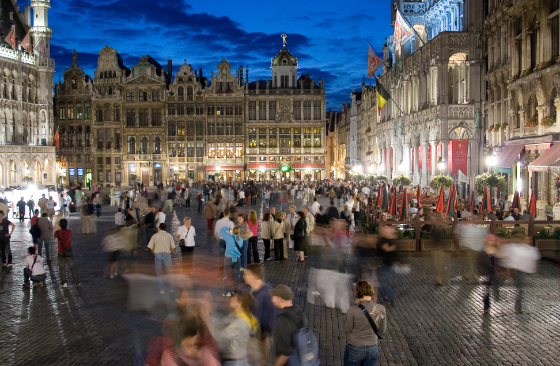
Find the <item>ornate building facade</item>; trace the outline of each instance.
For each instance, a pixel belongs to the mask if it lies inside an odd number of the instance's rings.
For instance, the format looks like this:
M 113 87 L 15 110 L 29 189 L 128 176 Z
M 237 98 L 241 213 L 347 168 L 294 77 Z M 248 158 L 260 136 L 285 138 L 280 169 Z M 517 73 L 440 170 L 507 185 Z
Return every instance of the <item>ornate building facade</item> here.
M 54 61 L 50 57 L 50 39 L 53 31 L 48 26 L 48 11 L 51 2 L 47 0 L 34 0 L 21 12 L 16 0 L 2 0 L 1 5 L 2 22 L 0 28 L 3 39 L 13 31 L 15 36 L 15 42 L 20 43 L 29 33 L 31 45 L 41 45 L 41 53 L 37 54 L 13 48 L 5 42 L 0 47 L 0 67 L 2 73 L 0 79 L 0 186 L 16 186 L 26 181 L 48 185 L 56 184 L 56 162 L 55 158 L 52 90 L 53 84 Z
M 81 133 L 90 140 L 82 156 L 92 155 L 78 161 L 77 150 L 66 143 L 69 136 L 62 137 L 64 143 L 58 152 L 68 183 L 86 183 L 95 182 L 103 186 L 133 185 L 139 182 L 149 186 L 171 179 L 186 179 L 197 181 L 208 179 L 232 180 L 237 179 L 298 179 L 308 177 L 319 179 L 325 177 L 325 143 L 326 99 L 322 79 L 317 83 L 307 75 L 299 77 L 297 60 L 285 46 L 271 62 L 272 79 L 249 82 L 249 70 L 241 67 L 233 71 L 227 60 L 221 60 L 216 74 L 212 73 L 209 80 L 185 62 L 172 79 L 170 60 L 167 72 L 149 56 L 141 58 L 139 63 L 130 69 L 126 68 L 117 52 L 108 47 L 101 50 L 94 79 L 85 76 L 75 61 L 56 88 L 57 118 L 65 128 L 71 125 L 83 125 Z M 80 95 L 80 104 L 91 106 L 89 117 L 77 120 L 77 114 L 68 119 L 68 108 L 77 109 L 78 98 L 71 99 L 73 94 Z M 74 88 L 73 79 L 81 80 Z M 76 174 L 75 179 L 69 173 Z
M 388 37 L 383 48 L 384 58 L 383 74 L 379 80 L 392 97 L 382 109 L 375 133 L 377 137 L 377 155 L 375 160 L 380 162 L 378 172 L 391 178 L 400 174 L 410 176 L 415 184 L 428 185 L 432 177 L 440 173 L 438 165 L 445 167 L 442 172 L 453 176 L 458 185 L 458 194 L 463 197 L 468 195 L 473 186 L 475 176 L 483 169 L 482 157 L 484 82 L 485 67 L 482 40 L 482 16 L 483 4 L 482 0 L 464 1 L 447 0 L 416 2 L 408 2 L 397 0 L 393 12 L 393 19 L 398 8 L 414 30 L 412 37 L 401 44 L 395 44 L 393 36 Z
M 557 203 L 556 191 L 553 187 L 553 174 L 560 172 L 560 149 L 558 136 L 560 131 L 559 115 L 560 101 L 558 92 L 560 87 L 560 41 L 559 30 L 560 2 L 557 0 L 509 1 L 499 2 L 492 1 L 487 3 L 484 32 L 486 40 L 488 66 L 487 81 L 487 91 L 488 99 L 484 109 L 487 115 L 486 134 L 486 143 L 496 157 L 495 170 L 507 174 L 510 194 L 515 190 L 521 191 L 522 203 L 528 202 L 531 191 L 535 192 L 537 207 L 537 216 L 544 219 L 546 207 Z

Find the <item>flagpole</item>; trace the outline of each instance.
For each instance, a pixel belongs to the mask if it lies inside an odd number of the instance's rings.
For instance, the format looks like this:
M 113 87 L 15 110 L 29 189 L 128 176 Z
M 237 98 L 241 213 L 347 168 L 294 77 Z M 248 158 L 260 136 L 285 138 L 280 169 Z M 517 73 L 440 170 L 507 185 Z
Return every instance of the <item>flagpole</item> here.
M 376 54 L 378 53 L 372 45 L 368 39 L 367 40 L 367 41 L 369 45 Z M 384 60 L 382 56 L 381 58 L 383 65 L 389 69 L 390 69 L 390 66 L 387 65 Z

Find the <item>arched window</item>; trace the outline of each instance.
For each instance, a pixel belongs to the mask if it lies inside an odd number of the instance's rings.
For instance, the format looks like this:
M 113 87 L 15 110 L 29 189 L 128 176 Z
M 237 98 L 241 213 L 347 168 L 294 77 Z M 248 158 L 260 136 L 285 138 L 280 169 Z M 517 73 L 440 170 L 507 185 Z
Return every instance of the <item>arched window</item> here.
M 154 154 L 161 154 L 161 138 L 158 136 L 156 136 L 154 140 Z
M 141 149 L 140 153 L 143 154 L 147 154 L 148 152 L 148 138 L 145 136 L 144 135 L 141 139 Z
M 135 138 L 133 137 L 129 137 L 128 142 L 128 153 L 131 154 L 135 154 L 136 152 L 136 145 Z
M 193 88 L 190 86 L 188 86 L 187 89 L 187 99 L 188 101 L 192 101 L 193 99 Z
M 530 58 L 530 69 L 533 71 L 537 64 L 537 38 L 538 34 L 537 25 L 537 19 L 535 15 L 531 24 L 531 30 L 530 39 L 531 45 Z

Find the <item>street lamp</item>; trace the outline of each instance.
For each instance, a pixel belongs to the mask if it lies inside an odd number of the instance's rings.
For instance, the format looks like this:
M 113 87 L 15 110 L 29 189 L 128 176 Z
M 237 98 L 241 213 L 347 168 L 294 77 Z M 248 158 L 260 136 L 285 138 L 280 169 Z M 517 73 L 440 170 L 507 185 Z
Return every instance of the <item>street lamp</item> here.
M 443 157 L 438 163 L 438 165 L 437 163 L 438 168 L 443 175 L 443 173 L 446 167 L 445 160 L 444 162 Z
M 360 174 L 362 173 L 363 169 L 361 165 L 356 165 L 353 170 L 354 170 L 355 173 Z
M 486 158 L 486 163 L 488 167 L 488 170 L 491 171 L 493 166 L 497 165 L 496 164 L 496 157 L 493 155 L 491 155 Z

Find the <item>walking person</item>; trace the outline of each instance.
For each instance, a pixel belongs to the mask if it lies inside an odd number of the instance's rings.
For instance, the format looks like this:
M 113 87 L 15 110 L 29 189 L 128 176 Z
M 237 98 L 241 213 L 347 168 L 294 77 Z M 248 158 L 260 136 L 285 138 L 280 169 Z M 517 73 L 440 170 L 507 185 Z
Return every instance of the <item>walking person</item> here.
M 265 212 L 263 216 L 261 227 L 261 239 L 262 237 L 265 252 L 264 253 L 264 261 L 268 261 L 271 260 L 270 252 L 271 250 L 271 241 L 272 227 L 271 216 L 269 212 Z
M 290 231 L 288 234 L 288 248 L 293 250 L 294 246 L 294 241 L 293 236 L 296 222 L 298 221 L 298 217 L 296 213 L 296 207 L 292 204 L 289 208 L 289 214 L 287 215 L 287 219 L 290 227 Z
M 223 296 L 230 296 L 236 286 L 241 283 L 240 263 L 241 251 L 243 240 L 240 235 L 239 227 L 235 227 L 231 229 L 225 226 L 220 229 L 220 234 L 226 244 L 223 271 L 223 281 L 224 289 Z
M 279 261 L 284 260 L 284 250 L 283 252 L 284 244 L 284 238 L 285 232 L 284 227 L 284 223 L 282 219 L 282 213 L 279 211 L 276 215 L 276 220 L 272 224 L 272 238 L 274 241 L 274 261 Z
M 283 224 L 284 233 L 283 244 L 283 259 L 288 259 L 288 245 L 290 241 L 292 233 L 292 227 L 291 223 L 287 220 L 287 216 L 285 212 L 281 212 L 281 216 Z
M 11 235 L 12 235 L 15 228 L 15 225 L 5 217 L 4 211 L 0 210 L 0 251 L 2 263 L 2 267 L 12 267 L 12 254 L 10 246 Z
M 172 235 L 166 232 L 166 223 L 161 223 L 158 232 L 152 236 L 148 244 L 148 247 L 154 255 L 154 262 L 156 274 L 160 285 L 160 293 L 165 295 L 166 288 L 162 276 L 164 272 L 168 275 L 172 275 L 172 256 L 171 256 L 175 249 L 175 244 Z
M 379 250 L 382 261 L 382 266 L 379 270 L 380 288 L 380 293 L 381 297 L 392 305 L 394 304 L 395 297 L 394 292 L 393 264 L 399 260 L 396 251 L 397 247 L 394 241 L 396 237 L 395 229 L 389 225 L 380 225 L 380 238 L 378 245 Z
M 204 208 L 203 214 L 207 222 L 207 228 L 208 232 L 212 232 L 213 228 L 214 221 L 217 215 L 218 209 L 214 202 L 213 201 L 209 201 Z
M 192 261 L 193 253 L 195 245 L 195 240 L 196 232 L 195 227 L 191 225 L 191 217 L 185 217 L 184 221 L 184 225 L 178 228 L 176 235 L 179 240 L 179 244 L 184 262 L 187 265 L 189 272 L 192 268 Z
M 94 207 L 92 203 L 87 198 L 82 198 L 81 213 L 81 222 L 82 234 L 93 234 L 97 232 L 96 227 L 95 221 L 93 219 Z
M 237 214 L 237 227 L 239 227 L 240 235 L 243 240 L 243 245 L 241 251 L 241 269 L 244 270 L 247 264 L 247 258 L 248 242 L 249 238 L 253 235 L 247 224 L 244 220 L 244 214 Z
M 22 222 L 24 221 L 25 216 L 26 204 L 24 200 L 24 197 L 21 197 L 20 201 L 18 201 L 16 205 L 18 209 L 19 213 L 19 221 Z
M 37 225 L 40 230 L 40 235 L 38 239 L 38 255 L 42 256 L 42 252 L 43 246 L 45 249 L 45 256 L 47 259 L 47 263 L 50 263 L 51 259 L 50 258 L 50 252 L 49 247 L 50 243 L 50 239 L 54 230 L 52 223 L 49 221 L 48 216 L 45 211 L 38 220 Z
M 256 211 L 252 210 L 249 213 L 247 224 L 252 234 L 249 238 L 248 241 L 247 259 L 247 263 L 260 263 L 258 248 L 258 228 L 259 226 Z
M 80 285 L 78 278 L 76 267 L 74 261 L 71 243 L 72 231 L 68 229 L 68 221 L 65 219 L 61 219 L 58 224 L 60 226 L 60 230 L 55 231 L 54 236 L 58 241 L 58 261 L 62 284 L 62 288 L 67 288 L 66 271 L 66 264 L 68 265 L 72 273 L 73 281 L 75 287 L 79 287 Z
M 219 252 L 221 257 L 226 249 L 226 244 L 225 240 L 221 236 L 220 232 L 223 227 L 227 227 L 233 229 L 234 225 L 233 221 L 229 217 L 230 212 L 227 207 L 223 212 L 223 216 L 221 219 L 217 220 L 214 229 L 214 237 L 218 240 L 219 244 Z
M 29 210 L 29 215 L 30 219 L 32 217 L 34 213 L 35 203 L 33 199 L 33 196 L 31 196 L 29 200 L 27 202 L 27 206 Z
M 150 241 L 154 233 L 155 216 L 153 211 L 153 207 L 147 207 L 146 210 L 146 214 L 144 217 L 143 227 L 144 229 L 144 240 L 146 246 Z
M 47 214 L 52 224 L 55 213 L 56 202 L 54 201 L 52 196 L 49 196 L 49 198 L 47 202 L 46 201 Z
M 40 229 L 37 225 L 37 224 L 39 217 L 39 210 L 35 208 L 34 214 L 30 219 L 30 225 L 31 227 L 29 231 L 32 236 L 32 241 L 36 249 L 37 249 L 38 241 L 39 236 L 40 238 Z
M 359 366 L 363 365 L 372 366 L 376 365 L 378 358 L 378 339 L 380 339 L 381 334 L 385 333 L 387 326 L 387 319 L 385 307 L 376 303 L 376 294 L 371 284 L 365 281 L 359 281 L 356 285 L 354 294 L 355 304 L 349 308 L 344 323 L 344 330 L 347 336 L 347 343 L 344 354 L 344 366 Z
M 99 218 L 101 215 L 101 211 L 102 199 L 100 194 L 96 194 L 93 200 L 94 208 L 94 209 L 96 213 L 96 217 Z
M 305 215 L 302 211 L 298 211 L 297 214 L 298 220 L 295 225 L 294 230 L 293 238 L 294 242 L 294 251 L 298 252 L 299 257 L 297 261 L 300 262 L 304 262 L 304 253 L 306 249 L 307 239 L 307 225 Z

